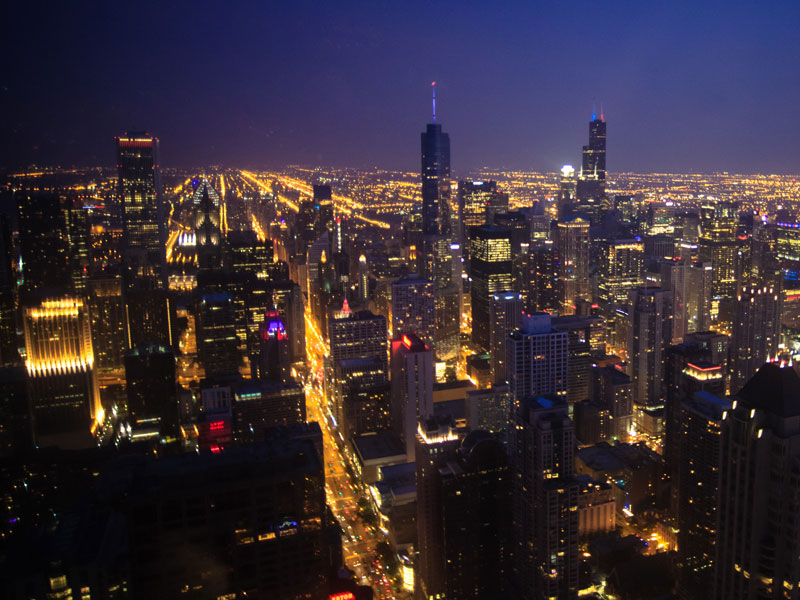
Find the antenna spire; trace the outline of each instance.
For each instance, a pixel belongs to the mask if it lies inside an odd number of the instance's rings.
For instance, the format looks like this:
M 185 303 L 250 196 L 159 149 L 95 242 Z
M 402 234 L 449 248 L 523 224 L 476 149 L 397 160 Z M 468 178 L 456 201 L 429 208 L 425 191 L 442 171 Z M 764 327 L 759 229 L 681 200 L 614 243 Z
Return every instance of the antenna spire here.
M 595 121 L 596 119 L 596 105 L 593 101 L 592 117 L 592 121 Z
M 433 123 L 437 122 L 436 121 L 436 106 L 435 87 L 436 83 L 434 80 L 431 85 L 432 87 L 432 99 L 433 119 Z
M 600 118 L 601 122 L 604 122 L 604 115 L 602 103 L 601 102 L 600 109 Z

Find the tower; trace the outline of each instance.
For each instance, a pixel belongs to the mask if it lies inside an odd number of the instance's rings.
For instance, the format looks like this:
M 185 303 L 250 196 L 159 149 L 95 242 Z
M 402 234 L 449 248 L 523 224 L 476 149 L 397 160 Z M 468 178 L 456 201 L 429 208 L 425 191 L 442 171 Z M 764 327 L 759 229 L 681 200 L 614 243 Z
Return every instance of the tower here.
M 557 243 L 560 261 L 560 284 L 562 289 L 560 310 L 562 315 L 569 315 L 574 313 L 577 302 L 583 300 L 591 300 L 589 280 L 589 252 L 590 246 L 589 229 L 590 225 L 589 221 L 582 217 L 573 217 L 558 223 L 557 228 Z
M 413 333 L 391 341 L 391 383 L 392 427 L 401 437 L 405 445 L 408 462 L 413 462 L 415 458 L 415 441 L 418 424 L 433 415 L 433 383 L 434 379 L 433 356 L 432 349 Z
M 587 204 L 592 201 L 596 202 L 605 198 L 606 166 L 606 124 L 602 111 L 599 118 L 594 111 L 589 126 L 589 145 L 583 146 L 581 171 L 577 183 L 576 196 L 580 204 Z
M 506 347 L 509 334 L 520 326 L 523 306 L 522 295 L 518 292 L 493 293 L 490 303 L 489 320 L 489 347 L 491 359 L 491 382 L 496 383 L 506 382 L 507 377 L 506 361 L 507 357 Z
M 126 266 L 131 270 L 130 276 L 146 277 L 155 281 L 155 285 L 165 286 L 165 272 L 166 220 L 160 186 L 160 178 L 158 160 L 158 139 L 146 133 L 138 132 L 129 132 L 117 139 L 117 160 L 119 195 L 122 204 L 123 222 L 123 254 Z
M 429 344 L 433 342 L 435 330 L 435 314 L 434 285 L 432 281 L 420 277 L 414 274 L 410 274 L 392 283 L 391 287 L 392 319 L 392 336 L 398 338 L 405 334 L 414 333 Z
M 780 296 L 774 288 L 766 286 L 744 286 L 737 295 L 731 349 L 731 391 L 735 393 L 752 377 L 763 364 L 776 357 L 781 326 L 780 321 Z
M 527 396 L 551 395 L 566 398 L 567 384 L 568 336 L 567 331 L 555 331 L 552 326 L 551 316 L 546 313 L 522 314 L 522 323 L 520 328 L 510 333 L 506 343 L 507 353 L 506 367 L 509 384 L 516 406 Z
M 485 224 L 470 229 L 470 260 L 472 323 L 472 340 L 476 345 L 485 350 L 490 349 L 490 304 L 495 293 L 513 290 L 510 233 L 508 229 L 489 224 Z
M 221 204 L 219 195 L 204 177 L 195 190 L 193 198 L 194 220 L 194 228 L 196 237 L 198 266 L 201 271 L 214 271 L 222 268 Z

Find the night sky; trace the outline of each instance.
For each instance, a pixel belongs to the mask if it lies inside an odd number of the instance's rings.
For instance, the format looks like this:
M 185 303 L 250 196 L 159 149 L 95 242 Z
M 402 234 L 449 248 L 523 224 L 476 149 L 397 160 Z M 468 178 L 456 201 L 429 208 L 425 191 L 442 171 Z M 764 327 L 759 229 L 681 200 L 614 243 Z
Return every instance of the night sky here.
M 419 134 L 430 117 L 430 81 L 437 80 L 437 116 L 451 136 L 453 169 L 457 175 L 482 166 L 554 171 L 565 163 L 578 164 L 593 104 L 602 105 L 608 124 L 608 169 L 613 172 L 753 172 L 800 173 L 800 40 L 800 1 L 671 1 L 477 2 L 350 1 L 311 2 L 80 2 L 67 2 L 8 2 L 0 15 L 3 26 L 0 83 L 0 166 L 17 168 L 31 163 L 73 165 L 114 164 L 113 136 L 132 128 L 143 128 L 161 138 L 161 165 L 185 167 L 213 164 L 258 168 L 292 164 L 419 169 Z

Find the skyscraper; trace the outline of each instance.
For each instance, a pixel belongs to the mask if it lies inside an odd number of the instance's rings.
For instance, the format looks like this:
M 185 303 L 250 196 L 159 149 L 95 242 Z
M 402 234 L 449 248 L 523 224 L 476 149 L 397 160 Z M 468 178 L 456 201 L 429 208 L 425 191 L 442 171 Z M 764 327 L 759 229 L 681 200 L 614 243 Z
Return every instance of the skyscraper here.
M 717 202 L 713 204 L 706 204 L 701 209 L 701 223 L 702 231 L 699 241 L 699 258 L 701 262 L 710 263 L 711 269 L 711 304 L 710 308 L 711 328 L 730 335 L 736 292 L 736 269 L 737 241 L 736 236 L 738 221 L 738 204 L 731 202 Z
M 193 224 L 196 237 L 198 266 L 200 270 L 210 271 L 222 269 L 221 201 L 218 193 L 204 177 L 195 189 L 193 200 L 194 220 Z
M 598 292 L 599 300 L 607 305 L 627 303 L 629 291 L 643 284 L 644 243 L 639 239 L 620 239 L 616 240 L 605 240 L 599 243 L 598 272 Z
M 798 510 L 797 499 L 800 495 L 800 481 L 794 471 L 800 445 L 800 378 L 791 367 L 782 368 L 775 364 L 767 364 L 760 369 L 738 393 L 730 411 L 723 413 L 717 513 L 715 572 L 712 597 L 721 600 L 797 597 L 798 565 L 800 541 L 795 528 Z
M 470 266 L 472 318 L 472 341 L 485 351 L 490 349 L 490 306 L 492 298 L 496 293 L 513 290 L 510 233 L 508 229 L 487 224 L 470 229 Z
M 236 314 L 233 296 L 229 293 L 206 293 L 200 299 L 197 309 L 197 327 L 198 355 L 208 377 L 238 374 L 241 360 L 236 333 Z
M 117 164 L 120 196 L 123 213 L 123 254 L 128 268 L 138 277 L 144 276 L 163 283 L 165 272 L 166 218 L 160 186 L 158 158 L 158 139 L 146 133 L 136 132 L 129 132 L 121 137 L 117 137 Z
M 560 283 L 562 291 L 560 311 L 562 315 L 569 315 L 574 313 L 577 302 L 581 300 L 591 300 L 589 277 L 589 251 L 590 247 L 589 230 L 590 222 L 583 217 L 574 217 L 559 223 L 557 227 L 557 243 L 560 261 Z
M 17 209 L 23 282 L 22 289 L 23 295 L 29 290 L 42 290 L 47 289 L 58 295 L 67 293 L 71 288 L 70 271 L 70 250 L 61 198 L 57 193 L 47 192 L 29 192 L 24 190 L 16 193 Z
M 509 586 L 511 480 L 507 456 L 502 444 L 486 431 L 476 430 L 465 437 L 457 448 L 453 442 L 445 442 L 439 452 L 432 452 L 420 437 L 418 444 L 417 465 L 418 533 L 420 553 L 419 597 L 430 598 L 440 594 L 446 598 L 480 598 L 499 597 Z
M 507 359 L 506 364 L 507 376 L 516 406 L 527 396 L 553 395 L 566 397 L 567 385 L 568 335 L 566 331 L 557 331 L 553 329 L 550 315 L 546 313 L 522 314 L 522 323 L 520 328 L 510 333 L 507 343 Z
M 96 380 L 88 311 L 82 299 L 71 297 L 62 297 L 43 301 L 25 306 L 23 312 L 29 391 L 35 437 L 39 446 L 55 445 L 66 448 L 78 448 L 92 445 L 91 433 L 93 421 L 102 422 L 103 416 Z
M 495 181 L 461 180 L 458 184 L 458 217 L 460 228 L 458 240 L 466 249 L 468 243 L 470 228 L 493 222 L 494 215 L 508 211 L 508 195 L 497 191 L 497 185 Z
M 429 346 L 412 333 L 393 340 L 391 344 L 391 381 L 392 427 L 401 437 L 405 445 L 407 457 L 410 462 L 415 461 L 415 443 L 418 424 L 433 415 L 433 382 L 435 378 L 433 366 L 433 353 Z
M 423 216 L 423 236 L 451 236 L 450 225 L 450 144 L 449 135 L 443 132 L 441 124 L 435 122 L 435 108 L 432 123 L 428 124 L 425 132 L 421 134 L 421 163 Z
M 434 339 L 435 327 L 435 314 L 434 285 L 431 280 L 422 278 L 415 274 L 409 274 L 392 283 L 391 288 L 392 318 L 392 336 L 397 339 L 404 334 L 413 333 L 428 343 L 432 343 Z
M 160 345 L 141 345 L 127 352 L 125 356 L 125 373 L 129 421 L 133 429 L 142 428 L 153 428 L 157 431 L 174 430 L 178 427 L 178 406 L 176 382 L 176 361 L 173 349 Z
M 543 598 L 576 599 L 578 590 L 578 502 L 579 486 L 574 477 L 574 460 L 575 436 L 566 401 L 556 397 L 528 396 L 522 400 L 514 413 L 509 445 L 512 464 L 512 513 L 516 543 L 514 555 L 514 574 L 518 590 L 524 599 L 537 600 Z
M 602 111 L 599 120 L 593 111 L 592 120 L 589 124 L 589 144 L 583 147 L 581 169 L 577 183 L 576 195 L 579 203 L 583 205 L 602 200 L 605 196 L 606 166 L 606 124 Z
M 772 287 L 744 286 L 737 295 L 731 349 L 731 391 L 735 393 L 751 378 L 764 363 L 775 358 L 777 353 L 781 326 L 780 321 L 780 294 Z
M 491 359 L 491 382 L 496 383 L 505 382 L 507 378 L 506 365 L 507 356 L 506 347 L 509 334 L 520 326 L 521 322 L 523 304 L 522 295 L 518 292 L 493 293 L 490 303 L 489 324 L 489 348 Z
M 640 407 L 663 405 L 665 392 L 663 381 L 665 352 L 670 343 L 672 331 L 670 293 L 659 288 L 638 288 L 630 292 L 629 301 L 630 309 L 627 348 L 630 375 L 632 379 L 634 403 Z

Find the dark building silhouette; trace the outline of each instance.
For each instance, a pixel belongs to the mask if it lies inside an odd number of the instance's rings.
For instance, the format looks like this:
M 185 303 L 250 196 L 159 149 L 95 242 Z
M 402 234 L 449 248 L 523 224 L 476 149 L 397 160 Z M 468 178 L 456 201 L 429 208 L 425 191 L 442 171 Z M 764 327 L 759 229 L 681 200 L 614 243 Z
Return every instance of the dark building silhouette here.
M 171 348 L 161 345 L 153 344 L 140 346 L 130 350 L 125 355 L 125 373 L 129 421 L 133 429 L 140 428 L 153 428 L 166 431 L 178 427 L 178 406 L 176 382 L 176 362 L 174 353 Z

